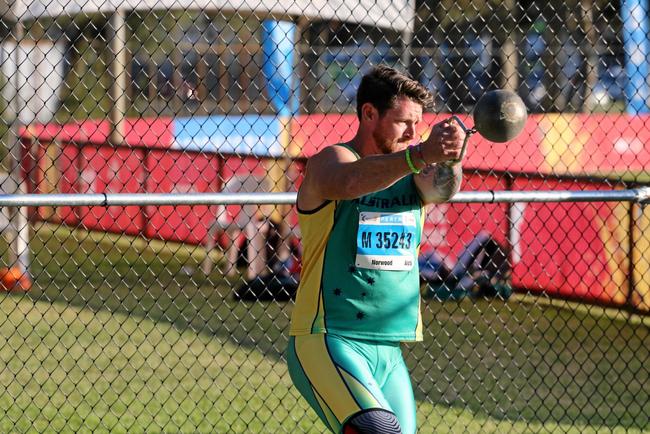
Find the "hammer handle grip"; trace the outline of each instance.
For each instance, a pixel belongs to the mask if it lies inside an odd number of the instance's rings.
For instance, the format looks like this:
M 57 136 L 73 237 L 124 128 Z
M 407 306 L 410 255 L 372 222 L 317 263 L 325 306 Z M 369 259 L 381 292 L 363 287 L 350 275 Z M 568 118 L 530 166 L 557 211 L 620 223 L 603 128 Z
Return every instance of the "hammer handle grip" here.
M 448 121 L 452 121 L 457 123 L 462 128 L 466 135 L 463 144 L 461 151 L 460 157 L 458 159 L 450 160 L 442 164 L 454 165 L 462 161 L 464 158 L 466 151 L 468 142 L 471 135 L 477 132 L 475 128 L 467 128 L 459 117 L 453 114 Z

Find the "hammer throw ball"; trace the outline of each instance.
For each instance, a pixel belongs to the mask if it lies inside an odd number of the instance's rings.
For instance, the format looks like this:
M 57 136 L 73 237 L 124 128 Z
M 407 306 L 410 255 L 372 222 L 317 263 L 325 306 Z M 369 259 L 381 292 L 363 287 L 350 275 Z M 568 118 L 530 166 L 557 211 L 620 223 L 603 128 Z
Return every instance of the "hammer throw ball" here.
M 508 90 L 494 90 L 486 93 L 481 97 L 475 106 L 473 113 L 474 127 L 478 133 L 488 140 L 494 142 L 506 142 L 515 138 L 524 128 L 528 115 L 525 104 L 517 94 Z

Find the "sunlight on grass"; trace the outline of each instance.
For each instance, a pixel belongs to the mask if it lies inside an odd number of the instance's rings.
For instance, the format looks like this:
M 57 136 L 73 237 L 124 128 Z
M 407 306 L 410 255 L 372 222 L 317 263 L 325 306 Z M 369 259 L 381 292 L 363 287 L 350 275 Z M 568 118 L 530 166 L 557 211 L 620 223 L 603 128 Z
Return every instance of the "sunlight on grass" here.
M 0 295 L 0 431 L 73 432 L 79 430 L 89 432 L 323 432 L 323 427 L 290 384 L 284 357 L 291 303 L 238 303 L 229 296 L 242 277 L 227 279 L 217 270 L 205 277 L 197 268 L 206 253 L 199 247 L 42 225 L 38 227 L 32 240 L 34 289 L 28 292 Z M 519 294 L 508 301 L 482 300 L 440 303 L 431 301 L 424 306 L 425 342 L 406 345 L 405 352 L 418 402 L 419 432 L 641 432 L 650 425 L 649 369 L 650 335 L 647 322 L 616 311 Z

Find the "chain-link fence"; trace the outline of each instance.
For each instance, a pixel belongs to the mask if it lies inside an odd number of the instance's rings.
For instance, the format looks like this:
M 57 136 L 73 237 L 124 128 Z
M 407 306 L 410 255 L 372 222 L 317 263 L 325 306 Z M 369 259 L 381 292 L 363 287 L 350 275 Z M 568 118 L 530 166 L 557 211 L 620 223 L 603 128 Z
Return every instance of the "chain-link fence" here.
M 24 1 L 0 4 L 2 183 L 4 206 L 1 213 L 0 324 L 0 432 L 323 432 L 325 428 L 290 382 L 284 354 L 302 254 L 293 193 L 301 184 L 306 159 L 329 145 L 351 139 L 357 125 L 355 97 L 361 76 L 382 62 L 407 72 L 433 92 L 436 104 L 424 117 L 421 133 L 454 113 L 471 125 L 472 106 L 488 89 L 516 90 L 531 113 L 522 135 L 504 145 L 473 136 L 464 165 L 463 199 L 428 208 L 419 263 L 425 342 L 403 346 L 416 397 L 419 432 L 650 432 L 650 236 L 650 215 L 644 207 L 650 162 L 648 8 L 646 2 L 585 0 L 559 1 L 319 1 L 285 3 L 268 1 L 80 2 Z M 162 202 L 146 202 L 158 193 L 173 194 Z M 220 201 L 208 193 L 234 193 Z M 534 196 L 548 190 L 557 196 Z

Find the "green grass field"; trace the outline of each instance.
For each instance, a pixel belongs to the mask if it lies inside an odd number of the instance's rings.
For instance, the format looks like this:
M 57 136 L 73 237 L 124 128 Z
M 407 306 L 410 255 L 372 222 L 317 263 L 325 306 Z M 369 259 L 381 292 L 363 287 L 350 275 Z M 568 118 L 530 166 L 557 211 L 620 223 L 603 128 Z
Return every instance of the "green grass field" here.
M 291 386 L 283 357 L 291 305 L 284 303 L 244 303 L 231 301 L 230 292 L 239 280 L 226 281 L 217 270 L 208 277 L 195 270 L 205 254 L 202 248 L 39 225 L 32 239 L 34 287 L 29 293 L 0 294 L 0 432 L 181 432 L 230 433 L 323 432 L 323 427 Z M 426 342 L 408 345 L 405 352 L 418 398 L 419 432 L 650 432 L 650 321 L 612 310 L 518 295 L 506 302 L 493 300 L 429 303 L 425 306 Z

